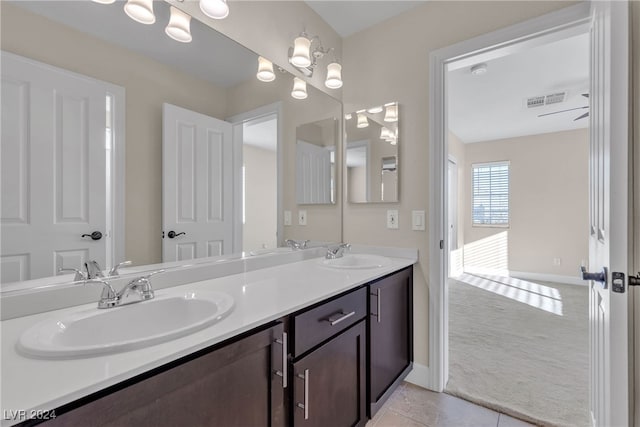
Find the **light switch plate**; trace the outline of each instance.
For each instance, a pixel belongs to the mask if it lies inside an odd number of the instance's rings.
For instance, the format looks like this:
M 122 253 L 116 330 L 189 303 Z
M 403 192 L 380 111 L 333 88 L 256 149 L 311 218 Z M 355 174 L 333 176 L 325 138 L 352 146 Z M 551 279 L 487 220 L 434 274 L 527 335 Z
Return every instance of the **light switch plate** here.
M 399 227 L 398 210 L 387 210 L 387 228 L 390 229 L 398 229 Z
M 424 231 L 425 229 L 425 211 L 423 210 L 416 210 L 412 211 L 412 229 L 415 231 Z
M 292 212 L 288 210 L 285 210 L 284 213 L 284 225 L 287 226 L 291 226 L 292 224 Z
M 299 210 L 298 213 L 298 224 L 302 226 L 306 226 L 307 224 L 307 214 L 306 210 Z

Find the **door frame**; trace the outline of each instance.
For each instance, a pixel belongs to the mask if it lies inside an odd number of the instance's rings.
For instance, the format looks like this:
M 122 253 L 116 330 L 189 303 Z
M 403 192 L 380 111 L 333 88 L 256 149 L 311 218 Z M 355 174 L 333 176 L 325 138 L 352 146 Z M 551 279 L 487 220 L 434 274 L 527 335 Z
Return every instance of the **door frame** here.
M 452 212 L 448 210 L 448 206 L 453 206 L 453 219 L 452 223 L 453 229 L 451 233 L 451 241 L 455 242 L 455 249 L 458 249 L 459 219 L 460 210 L 458 201 L 460 196 L 459 167 L 459 163 L 455 156 L 448 154 L 447 175 L 452 168 L 453 183 L 448 180 L 446 189 L 447 195 L 447 221 L 449 221 Z M 451 275 L 451 252 L 452 248 L 448 246 L 448 252 L 446 253 L 447 259 L 447 275 Z M 449 197 L 452 193 L 452 189 L 455 196 L 455 199 L 453 203 L 449 203 L 450 199 Z M 447 233 L 449 232 L 449 226 L 447 226 Z M 447 235 L 447 240 L 449 240 L 449 233 Z
M 233 212 L 233 253 L 243 252 L 242 202 L 242 186 L 243 134 L 242 127 L 245 122 L 272 115 L 276 115 L 277 125 L 277 149 L 276 153 L 277 173 L 277 225 L 276 229 L 277 237 L 276 241 L 278 246 L 284 244 L 283 224 L 284 220 L 283 207 L 283 167 L 284 163 L 283 158 L 282 135 L 283 131 L 282 118 L 282 101 L 278 101 L 249 111 L 231 116 L 226 120 L 232 124 L 232 130 L 233 150 L 232 148 L 234 177 L 233 182 L 233 200 L 234 205 Z
M 510 54 L 519 49 L 528 48 L 571 36 L 588 32 L 590 21 L 590 5 L 588 1 L 575 5 L 431 52 L 429 58 L 429 167 L 430 171 L 429 182 L 429 269 L 428 278 L 430 299 L 429 304 L 429 358 L 430 364 L 424 384 L 429 389 L 440 392 L 444 390 L 448 377 L 448 325 L 447 254 L 449 250 L 447 225 L 448 217 L 447 173 L 448 167 L 448 132 L 446 77 L 447 71 L 470 66 L 474 64 Z

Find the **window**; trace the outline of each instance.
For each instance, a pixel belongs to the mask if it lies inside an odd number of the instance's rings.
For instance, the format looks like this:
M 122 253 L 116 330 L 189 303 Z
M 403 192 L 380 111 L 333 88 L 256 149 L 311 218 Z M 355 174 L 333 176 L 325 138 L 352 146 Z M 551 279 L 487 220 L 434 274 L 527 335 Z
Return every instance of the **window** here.
M 472 225 L 505 226 L 509 226 L 509 162 L 494 162 L 496 163 L 473 164 L 472 201 Z

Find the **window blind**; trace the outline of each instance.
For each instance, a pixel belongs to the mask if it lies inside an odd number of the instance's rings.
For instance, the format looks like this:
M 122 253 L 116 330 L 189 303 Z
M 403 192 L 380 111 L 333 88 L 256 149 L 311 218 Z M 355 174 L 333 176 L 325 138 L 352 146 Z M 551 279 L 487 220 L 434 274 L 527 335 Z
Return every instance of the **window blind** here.
M 494 162 L 496 163 L 473 164 L 473 178 L 472 189 L 473 193 L 472 204 L 472 220 L 474 225 L 498 225 L 503 226 L 509 224 L 509 162 Z

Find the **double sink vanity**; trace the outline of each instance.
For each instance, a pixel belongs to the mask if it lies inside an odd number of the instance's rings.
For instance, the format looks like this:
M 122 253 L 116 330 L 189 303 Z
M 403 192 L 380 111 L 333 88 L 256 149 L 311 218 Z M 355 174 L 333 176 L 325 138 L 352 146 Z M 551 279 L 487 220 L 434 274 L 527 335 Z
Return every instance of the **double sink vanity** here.
M 413 367 L 412 266 L 418 257 L 415 250 L 362 247 L 332 259 L 324 248 L 269 253 L 258 256 L 220 258 L 190 266 L 172 267 L 150 279 L 155 289 L 153 299 L 100 310 L 95 302 L 2 321 L 2 395 L 3 425 L 44 422 L 53 425 L 106 425 L 343 426 L 364 425 Z M 139 276 L 127 277 L 125 270 L 120 281 L 126 283 Z

